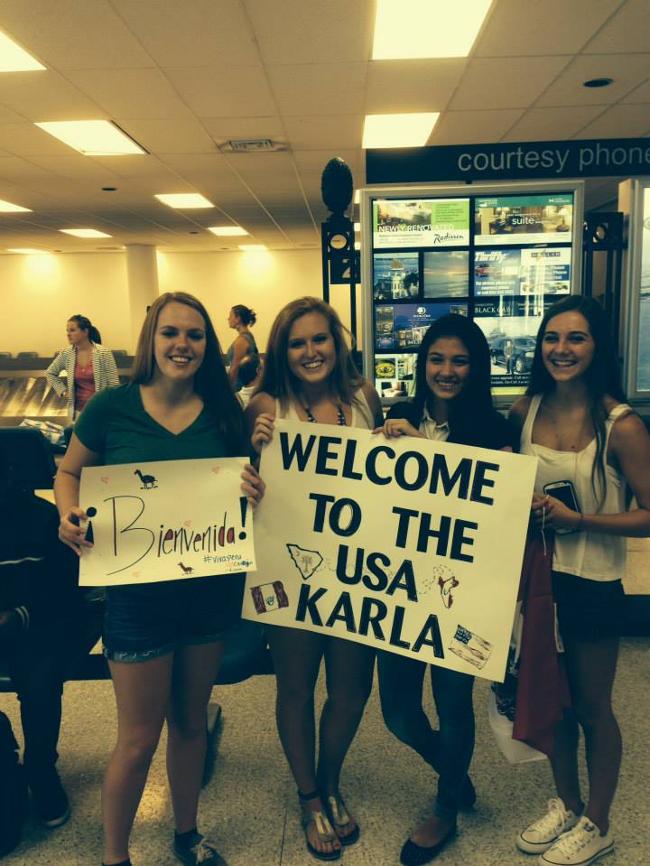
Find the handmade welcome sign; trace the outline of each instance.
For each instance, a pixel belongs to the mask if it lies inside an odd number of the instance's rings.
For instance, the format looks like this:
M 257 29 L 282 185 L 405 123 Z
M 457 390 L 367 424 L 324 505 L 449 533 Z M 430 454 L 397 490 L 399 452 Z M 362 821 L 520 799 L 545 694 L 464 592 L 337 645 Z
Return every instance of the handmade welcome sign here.
M 341 637 L 496 681 L 503 679 L 513 619 L 536 469 L 536 458 L 415 438 L 390 439 L 361 430 L 277 420 L 272 441 L 263 452 L 260 472 L 268 488 L 256 515 L 256 539 L 265 556 L 259 571 L 248 575 L 242 616 L 272 625 L 291 626 Z
M 85 468 L 81 475 L 80 504 L 88 516 L 86 537 L 95 545 L 82 554 L 80 566 L 80 584 L 86 586 L 103 586 L 155 582 L 232 573 L 255 569 L 255 556 L 253 540 L 253 517 L 246 499 L 241 493 L 241 473 L 246 461 L 243 457 L 168 461 Z

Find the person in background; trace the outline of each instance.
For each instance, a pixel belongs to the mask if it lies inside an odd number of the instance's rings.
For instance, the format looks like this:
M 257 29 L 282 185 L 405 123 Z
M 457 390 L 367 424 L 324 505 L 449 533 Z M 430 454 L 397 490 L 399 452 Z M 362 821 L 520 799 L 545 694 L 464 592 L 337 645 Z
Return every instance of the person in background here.
M 542 866 L 586 866 L 614 848 L 608 816 L 617 785 L 622 752 L 621 735 L 611 702 L 623 612 L 624 593 L 620 579 L 625 570 L 626 537 L 650 537 L 650 438 L 642 421 L 627 404 L 620 383 L 615 352 L 609 336 L 611 327 L 605 312 L 594 299 L 572 295 L 547 310 L 539 329 L 527 395 L 513 405 L 510 415 L 521 431 L 521 452 L 538 457 L 538 468 L 531 514 L 539 527 L 554 529 L 553 588 L 572 705 L 556 728 L 551 765 L 558 797 L 549 800 L 547 813 L 518 834 L 517 846 L 526 853 L 539 853 Z M 589 794 L 586 804 L 581 795 L 577 759 L 580 727 L 585 737 Z M 627 511 L 627 489 L 637 498 L 635 507 Z M 552 495 L 553 485 L 569 493 L 565 500 Z
M 24 742 L 23 760 L 34 809 L 39 820 L 48 828 L 55 828 L 66 822 L 70 814 L 69 802 L 56 768 L 57 748 L 61 722 L 63 682 L 75 663 L 86 655 L 98 639 L 101 631 L 101 603 L 86 603 L 83 591 L 77 587 L 78 562 L 74 554 L 60 543 L 57 536 L 58 520 L 57 510 L 52 504 L 13 483 L 6 455 L 0 453 L 0 509 L 4 517 L 0 523 L 0 658 L 6 663 L 19 700 Z
M 103 650 L 108 659 L 117 703 L 118 726 L 116 747 L 109 761 L 103 787 L 102 803 L 105 838 L 104 865 L 130 866 L 129 837 L 164 722 L 168 729 L 167 768 L 176 827 L 172 847 L 177 858 L 189 866 L 222 866 L 223 861 L 213 843 L 197 831 L 197 812 L 206 751 L 206 709 L 224 651 L 224 635 L 239 619 L 241 607 L 241 582 L 233 575 L 107 587 Z M 59 537 L 77 552 L 89 544 L 79 523 L 88 517 L 79 506 L 80 474 L 84 466 L 237 456 L 248 453 L 242 409 L 229 384 L 216 334 L 204 306 L 190 294 L 179 292 L 160 295 L 148 310 L 139 338 L 131 383 L 96 395 L 81 414 L 54 482 L 60 520 Z M 263 496 L 263 483 L 252 466 L 242 472 L 242 491 L 252 506 Z
M 361 644 L 300 629 L 270 626 L 267 631 L 277 679 L 276 717 L 280 739 L 296 783 L 308 850 L 317 860 L 335 860 L 341 857 L 341 847 L 355 843 L 360 835 L 359 825 L 346 808 L 338 786 L 343 762 L 360 723 L 371 688 L 375 654 L 372 648 Z M 258 452 L 272 439 L 275 417 L 298 421 L 373 429 L 383 418 L 376 390 L 359 375 L 352 361 L 341 321 L 333 308 L 320 299 L 305 296 L 286 305 L 277 316 L 269 338 L 262 379 L 258 392 L 252 397 L 246 413 L 253 447 Z M 316 766 L 314 691 L 322 660 L 325 659 L 327 696 L 320 719 L 319 756 Z
M 256 315 L 253 310 L 239 303 L 231 308 L 228 319 L 228 325 L 237 331 L 238 335 L 227 351 L 226 362 L 230 382 L 235 391 L 239 391 L 243 387 L 238 374 L 239 366 L 246 355 L 259 356 L 259 352 L 253 335 L 249 329 L 256 323 Z
M 457 833 L 457 811 L 472 807 L 476 797 L 468 772 L 474 749 L 475 725 L 472 696 L 474 676 L 387 652 L 381 650 L 378 654 L 379 685 L 383 716 L 389 730 L 399 739 L 414 750 L 439 774 L 437 796 L 432 816 L 417 826 L 402 848 L 400 862 L 406 866 L 416 866 L 432 861 Z M 408 436 L 473 446 L 511 451 L 516 437 L 513 427 L 493 408 L 490 386 L 490 349 L 480 327 L 462 315 L 449 314 L 438 319 L 426 332 L 417 356 L 415 394 L 413 400 L 393 405 L 381 430 L 387 438 Z M 439 720 L 439 730 L 433 730 L 422 706 L 423 681 L 428 666 Z
M 254 355 L 248 355 L 243 358 L 238 369 L 239 380 L 242 386 L 237 394 L 244 408 L 246 408 L 252 396 L 257 390 L 259 382 L 258 382 L 261 370 L 260 356 L 256 354 Z
M 93 395 L 107 388 L 119 386 L 119 377 L 114 357 L 110 350 L 101 345 L 100 333 L 87 317 L 80 315 L 74 315 L 68 320 L 66 328 L 68 340 L 70 345 L 59 353 L 46 370 L 46 376 L 49 386 L 60 396 L 66 396 L 68 415 L 71 421 L 79 414 Z M 63 370 L 67 377 L 65 383 L 59 375 Z

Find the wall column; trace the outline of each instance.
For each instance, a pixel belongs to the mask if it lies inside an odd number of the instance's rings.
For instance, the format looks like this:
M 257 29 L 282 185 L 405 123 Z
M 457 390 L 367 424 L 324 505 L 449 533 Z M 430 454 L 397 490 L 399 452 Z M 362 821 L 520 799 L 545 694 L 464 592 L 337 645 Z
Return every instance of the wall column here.
M 155 246 L 139 244 L 126 245 L 127 277 L 131 323 L 131 330 L 134 352 L 147 308 L 159 296 L 156 250 Z

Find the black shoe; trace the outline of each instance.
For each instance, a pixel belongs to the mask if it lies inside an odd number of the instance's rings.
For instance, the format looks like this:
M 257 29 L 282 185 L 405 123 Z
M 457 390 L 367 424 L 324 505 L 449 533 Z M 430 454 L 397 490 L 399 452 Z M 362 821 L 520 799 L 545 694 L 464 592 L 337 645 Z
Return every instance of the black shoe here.
M 29 784 L 36 813 L 39 819 L 44 826 L 51 829 L 61 826 L 69 819 L 71 811 L 67 795 L 62 785 L 56 769 L 52 768 L 52 770 L 37 777 L 30 779 Z
M 421 866 L 433 860 L 456 835 L 457 831 L 456 823 L 454 822 L 445 836 L 439 842 L 432 846 L 428 847 L 419 846 L 409 838 L 403 845 L 400 855 L 400 863 L 404 866 Z
M 472 809 L 476 801 L 477 797 L 474 786 L 469 776 L 466 776 L 461 792 L 460 799 L 458 806 L 462 811 L 468 811 Z

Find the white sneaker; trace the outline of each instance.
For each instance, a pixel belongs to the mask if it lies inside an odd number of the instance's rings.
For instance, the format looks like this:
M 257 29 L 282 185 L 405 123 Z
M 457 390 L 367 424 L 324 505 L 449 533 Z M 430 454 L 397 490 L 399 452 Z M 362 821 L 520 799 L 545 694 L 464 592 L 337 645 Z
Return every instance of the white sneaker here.
M 566 808 L 562 800 L 558 798 L 554 798 L 548 801 L 548 810 L 546 814 L 531 824 L 519 834 L 516 841 L 517 847 L 525 853 L 543 853 L 552 846 L 562 834 L 571 829 L 577 824 L 580 817 Z
M 602 836 L 597 826 L 587 818 L 583 816 L 579 820 L 575 827 L 562 835 L 546 852 L 541 855 L 538 862 L 543 866 L 587 866 L 602 856 L 612 851 L 614 847 L 614 841 L 610 831 L 606 835 Z

